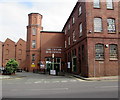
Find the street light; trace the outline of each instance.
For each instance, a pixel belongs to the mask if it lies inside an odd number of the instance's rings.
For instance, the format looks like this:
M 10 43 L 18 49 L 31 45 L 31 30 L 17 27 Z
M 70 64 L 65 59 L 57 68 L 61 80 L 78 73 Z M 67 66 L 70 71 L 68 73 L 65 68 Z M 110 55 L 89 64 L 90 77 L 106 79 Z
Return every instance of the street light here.
M 54 70 L 54 54 L 52 54 L 53 62 L 52 66 L 52 70 Z

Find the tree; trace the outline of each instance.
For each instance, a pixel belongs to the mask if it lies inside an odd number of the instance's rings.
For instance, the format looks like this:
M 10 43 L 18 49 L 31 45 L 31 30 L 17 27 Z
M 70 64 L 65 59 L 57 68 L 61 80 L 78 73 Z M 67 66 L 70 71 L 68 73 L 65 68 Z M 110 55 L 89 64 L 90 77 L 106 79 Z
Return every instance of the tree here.
M 15 73 L 16 69 L 17 71 L 18 66 L 18 62 L 16 60 L 12 59 L 11 59 L 7 62 L 6 67 L 5 69 L 8 75 L 9 74 Z

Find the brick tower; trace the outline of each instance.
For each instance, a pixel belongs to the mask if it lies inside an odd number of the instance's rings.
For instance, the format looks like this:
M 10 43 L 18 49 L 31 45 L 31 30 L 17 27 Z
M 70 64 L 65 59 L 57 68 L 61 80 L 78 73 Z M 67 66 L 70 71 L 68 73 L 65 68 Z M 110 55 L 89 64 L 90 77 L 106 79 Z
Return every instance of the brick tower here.
M 38 13 L 31 13 L 28 15 L 28 19 L 27 34 L 27 42 L 26 51 L 27 55 L 26 53 L 26 58 L 27 62 L 26 67 L 29 71 L 33 71 L 33 69 L 39 69 L 38 63 L 40 58 L 40 32 L 42 29 L 42 25 L 41 27 L 42 21 L 42 15 L 41 15 Z

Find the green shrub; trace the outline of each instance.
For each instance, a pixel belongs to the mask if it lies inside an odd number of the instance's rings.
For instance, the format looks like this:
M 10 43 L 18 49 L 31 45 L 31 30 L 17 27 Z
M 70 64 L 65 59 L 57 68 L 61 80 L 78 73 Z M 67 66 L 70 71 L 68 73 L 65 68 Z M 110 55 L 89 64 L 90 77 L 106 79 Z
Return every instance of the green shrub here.
M 14 72 L 17 70 L 18 66 L 18 62 L 16 60 L 12 59 L 11 59 L 7 62 L 6 67 L 7 68 L 5 68 L 8 74 L 16 73 Z

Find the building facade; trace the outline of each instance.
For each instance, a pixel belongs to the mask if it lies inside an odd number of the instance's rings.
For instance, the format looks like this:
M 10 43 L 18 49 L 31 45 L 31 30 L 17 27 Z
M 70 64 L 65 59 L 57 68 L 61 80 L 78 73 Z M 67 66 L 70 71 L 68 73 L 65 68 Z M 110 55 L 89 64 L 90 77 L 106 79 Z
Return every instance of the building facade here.
M 15 59 L 15 42 L 7 38 L 5 42 L 3 44 L 3 61 L 2 59 L 3 63 L 2 61 L 3 65 L 4 68 L 9 59 Z
M 73 10 L 64 27 L 63 30 L 65 33 L 65 45 L 66 61 L 66 65 L 69 61 L 70 65 L 70 68 L 65 67 L 67 71 L 70 72 L 86 77 L 90 77 L 105 76 L 118 75 L 118 49 L 119 51 L 118 40 L 120 39 L 118 36 L 118 2 L 101 2 L 97 0 L 97 2 L 77 2 L 77 3 Z
M 21 39 L 18 39 L 20 40 L 16 43 L 10 39 L 8 38 L 4 41 L 6 42 L 1 43 L 3 42 L 0 42 L 0 60 L 1 58 L 0 62 L 0 66 L 5 67 L 5 66 L 9 59 L 16 59 L 14 60 L 18 61 L 19 65 L 19 68 L 24 69 L 24 68 L 26 65 L 26 41 L 25 41 Z
M 15 49 L 15 58 L 17 62 L 18 60 L 19 66 L 22 70 L 23 69 L 25 68 L 26 64 L 26 41 L 22 40 L 24 39 L 19 39 L 15 46 L 16 46 Z
M 62 32 L 43 31 L 41 30 L 43 29 L 42 26 L 42 15 L 41 15 L 37 13 L 32 13 L 28 15 L 29 22 L 27 28 L 27 56 L 26 54 L 27 65 L 28 65 L 26 69 L 30 70 L 29 71 L 45 69 L 45 67 L 48 71 L 50 68 L 51 67 L 53 67 L 53 69 L 56 69 L 56 66 L 59 71 L 62 70 L 63 66 L 61 62 L 65 61 L 64 60 L 63 54 L 64 48 L 64 33 Z M 54 56 L 52 59 L 52 55 Z M 54 60 L 54 65 L 53 63 Z
M 97 0 L 89 2 L 85 1 L 87 2 L 77 2 L 75 6 L 63 28 L 61 32 L 49 31 L 43 31 L 42 22 L 42 15 L 38 13 L 30 13 L 28 16 L 27 37 L 27 41 L 25 43 L 25 41 L 21 39 L 16 43 L 9 39 L 8 39 L 2 44 L 2 50 L 1 47 L 3 57 L 2 62 L 2 66 L 5 66 L 5 64 L 8 60 L 12 58 L 17 60 L 20 64 L 20 68 L 30 71 L 46 69 L 48 72 L 50 69 L 54 69 L 60 72 L 63 71 L 70 73 L 76 74 L 80 75 L 84 77 L 88 77 L 109 76 L 113 76 L 118 75 L 118 70 L 120 63 L 119 59 L 120 57 L 120 19 L 118 19 L 120 15 L 120 4 L 117 2 L 112 2 L 112 0 L 106 0 L 106 2 L 102 2 L 102 0 Z

